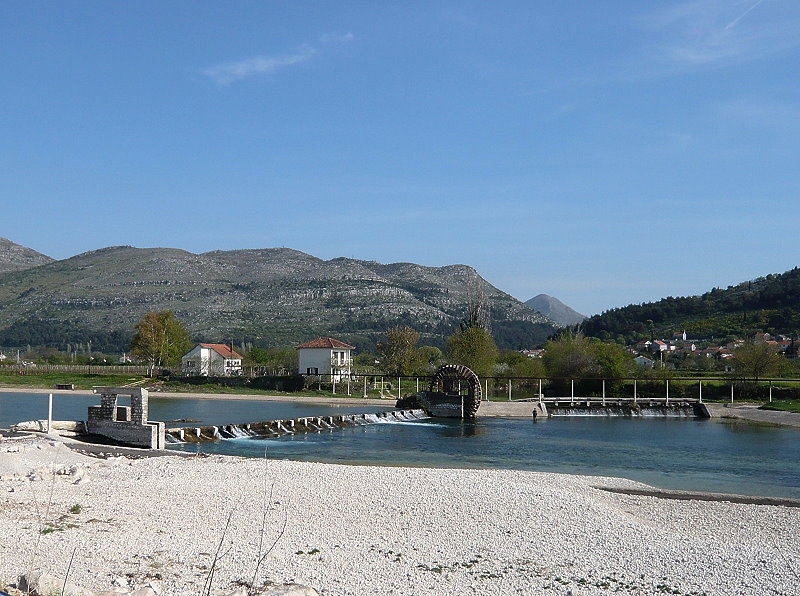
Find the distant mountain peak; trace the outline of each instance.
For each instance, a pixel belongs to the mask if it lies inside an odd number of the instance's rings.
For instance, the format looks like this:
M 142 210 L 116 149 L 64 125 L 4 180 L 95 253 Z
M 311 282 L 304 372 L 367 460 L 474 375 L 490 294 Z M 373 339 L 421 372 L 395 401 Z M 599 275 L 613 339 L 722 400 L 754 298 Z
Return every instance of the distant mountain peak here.
M 584 314 L 579 313 L 556 298 L 545 294 L 540 294 L 523 303 L 546 316 L 555 323 L 562 326 L 569 326 L 578 324 L 587 318 Z

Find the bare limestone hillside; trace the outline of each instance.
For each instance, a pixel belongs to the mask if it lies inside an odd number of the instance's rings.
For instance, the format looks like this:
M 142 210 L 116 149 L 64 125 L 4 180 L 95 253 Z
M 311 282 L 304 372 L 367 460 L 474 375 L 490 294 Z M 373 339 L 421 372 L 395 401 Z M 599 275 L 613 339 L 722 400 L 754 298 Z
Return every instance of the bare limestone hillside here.
M 0 273 L 22 270 L 48 263 L 53 261 L 53 259 L 32 249 L 17 244 L 5 238 L 0 237 Z
M 195 340 L 250 342 L 263 345 L 288 345 L 323 335 L 341 336 L 345 341 L 371 341 L 393 325 L 408 324 L 421 332 L 424 341 L 435 343 L 453 332 L 466 314 L 468 302 L 477 292 L 485 295 L 491 312 L 491 329 L 500 346 L 523 347 L 538 343 L 555 329 L 548 319 L 485 281 L 469 266 L 424 267 L 413 263 L 386 264 L 342 258 L 325 260 L 288 248 L 222 251 L 195 254 L 178 249 L 119 246 L 94 251 L 27 269 L 0 274 L 0 346 L 25 343 L 58 345 L 79 334 L 96 337 L 94 346 L 112 331 L 116 338 L 105 341 L 122 341 L 145 312 L 170 309 L 186 324 Z

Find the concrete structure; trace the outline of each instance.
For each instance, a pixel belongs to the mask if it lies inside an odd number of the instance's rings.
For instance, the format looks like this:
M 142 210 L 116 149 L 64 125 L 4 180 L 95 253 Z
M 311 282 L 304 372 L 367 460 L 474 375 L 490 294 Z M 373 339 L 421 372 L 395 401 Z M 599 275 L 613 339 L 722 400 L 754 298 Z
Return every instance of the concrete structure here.
M 553 397 L 543 398 L 536 402 L 526 402 L 533 406 L 532 415 L 534 419 L 547 417 L 574 416 L 633 417 L 711 418 L 711 414 L 705 403 L 696 399 L 671 399 L 667 396 L 663 398 L 588 398 Z
M 396 410 L 371 414 L 351 414 L 336 416 L 320 416 L 266 421 L 243 424 L 233 424 L 217 426 L 170 428 L 166 431 L 170 443 L 197 443 L 217 441 L 223 438 L 262 437 L 280 436 L 289 434 L 312 433 L 347 427 L 362 426 L 379 422 L 383 420 L 400 421 L 415 421 L 429 417 L 420 408 L 409 410 Z
M 326 337 L 316 339 L 297 346 L 298 356 L 298 370 L 301 375 L 323 376 L 327 380 L 338 382 L 351 375 L 351 353 L 356 347 L 332 338 Z
M 235 352 L 232 347 L 224 344 L 200 343 L 181 358 L 183 375 L 192 376 L 238 376 L 242 374 L 242 356 Z
M 87 432 L 107 437 L 123 444 L 153 449 L 165 449 L 165 422 L 148 421 L 148 391 L 142 388 L 120 387 L 93 387 L 93 392 L 102 396 L 100 406 L 92 406 L 88 408 Z M 130 398 L 130 406 L 122 406 L 118 404 L 118 396 Z

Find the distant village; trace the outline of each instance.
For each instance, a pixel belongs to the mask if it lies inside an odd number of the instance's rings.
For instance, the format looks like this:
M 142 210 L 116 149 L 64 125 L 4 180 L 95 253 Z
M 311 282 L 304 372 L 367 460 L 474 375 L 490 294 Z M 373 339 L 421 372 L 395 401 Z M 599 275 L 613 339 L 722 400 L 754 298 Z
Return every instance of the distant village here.
M 730 371 L 731 367 L 724 362 L 733 356 L 735 349 L 742 346 L 750 339 L 754 344 L 772 346 L 776 354 L 782 354 L 786 356 L 796 356 L 795 342 L 791 337 L 781 334 L 773 336 L 769 333 L 763 332 L 756 333 L 752 338 L 734 340 L 720 346 L 708 340 L 690 339 L 685 331 L 675 334 L 671 339 L 651 340 L 643 340 L 625 348 L 634 356 L 635 363 L 645 369 L 664 367 L 689 369 Z M 523 350 L 528 357 L 536 358 L 544 355 L 545 349 Z

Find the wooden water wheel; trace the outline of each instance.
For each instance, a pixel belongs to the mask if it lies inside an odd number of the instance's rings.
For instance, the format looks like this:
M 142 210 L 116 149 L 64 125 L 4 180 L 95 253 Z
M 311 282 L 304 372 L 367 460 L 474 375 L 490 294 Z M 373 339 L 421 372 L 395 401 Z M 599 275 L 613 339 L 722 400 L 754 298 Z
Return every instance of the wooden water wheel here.
M 461 397 L 463 405 L 463 417 L 468 418 L 475 418 L 482 398 L 482 391 L 479 378 L 473 371 L 464 365 L 454 364 L 447 364 L 439 368 L 431 379 L 429 393 L 442 393 L 450 398 Z

